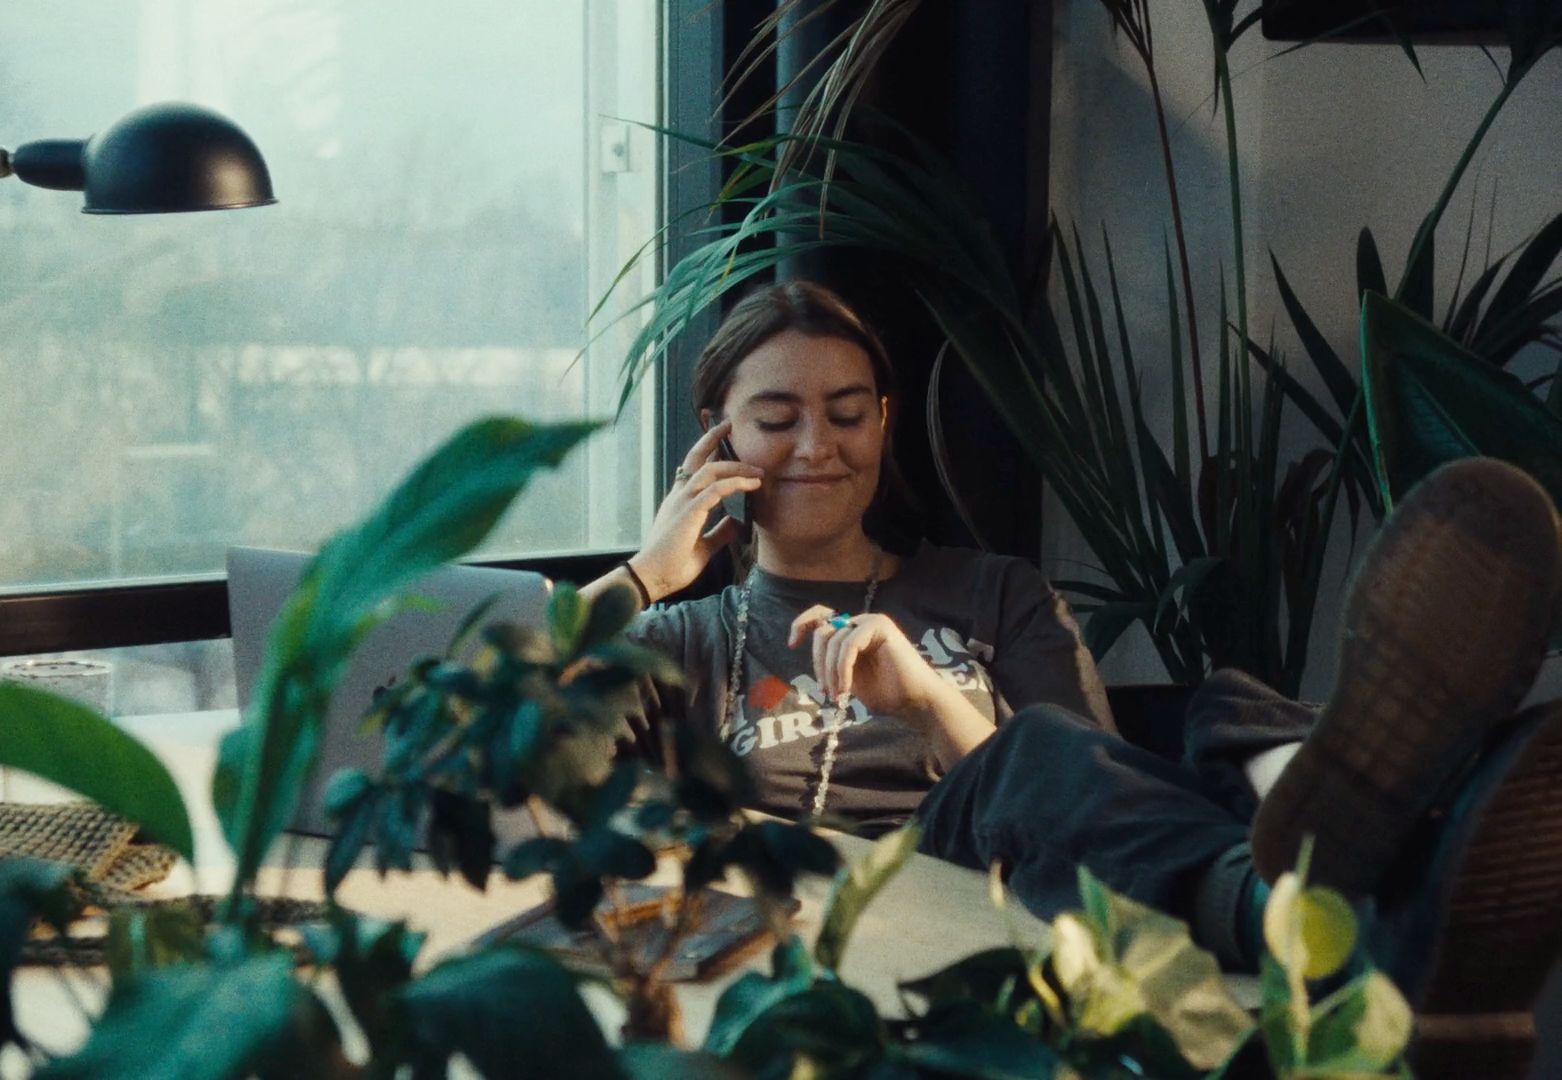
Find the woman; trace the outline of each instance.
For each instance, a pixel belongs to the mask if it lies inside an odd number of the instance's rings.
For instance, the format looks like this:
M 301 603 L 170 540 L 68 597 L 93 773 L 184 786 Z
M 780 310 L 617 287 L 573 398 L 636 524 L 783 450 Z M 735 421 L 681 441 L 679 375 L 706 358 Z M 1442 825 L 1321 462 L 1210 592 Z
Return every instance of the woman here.
M 910 553 L 886 550 L 871 523 L 886 494 L 894 395 L 890 364 L 877 339 L 838 297 L 815 285 L 788 283 L 764 289 L 738 304 L 704 351 L 695 374 L 695 404 L 706 432 L 689 451 L 639 553 L 585 590 L 589 597 L 614 584 L 634 585 L 647 605 L 686 587 L 742 527 L 728 515 L 705 528 L 722 499 L 746 493 L 752 501 L 753 569 L 717 596 L 644 613 L 633 631 L 680 661 L 688 683 L 660 703 L 667 713 L 716 731 L 751 766 L 761 809 L 786 817 L 833 815 L 873 833 L 917 817 L 923 851 L 976 869 L 1002 863 L 1011 891 L 1042 917 L 1078 905 L 1076 867 L 1084 863 L 1112 888 L 1190 922 L 1194 937 L 1230 968 L 1254 968 L 1267 887 L 1253 865 L 1257 849 L 1271 878 L 1293 865 L 1304 837 L 1314 837 L 1312 878 L 1378 902 L 1383 924 L 1418 928 L 1405 938 L 1381 934 L 1379 961 L 1418 996 L 1469 958 L 1450 950 L 1446 970 L 1423 944 L 1443 934 L 1454 902 L 1467 891 L 1483 900 L 1482 847 L 1507 851 L 1525 817 L 1482 819 L 1486 807 L 1548 789 L 1562 768 L 1562 705 L 1509 719 L 1536 670 L 1562 596 L 1562 550 L 1551 500 L 1526 474 L 1488 458 L 1447 465 L 1404 498 L 1364 558 L 1348 601 L 1337 684 L 1320 716 L 1234 671 L 1208 677 L 1184 719 L 1188 756 L 1178 765 L 1117 738 L 1098 676 L 1065 604 L 1023 560 L 922 545 Z M 1547 882 L 1548 912 L 1562 911 L 1562 844 L 1520 862 L 1519 872 Z M 1502 956 L 1554 958 L 1562 944 L 1551 916 L 1544 934 L 1511 938 Z M 1430 870 L 1390 854 L 1431 847 Z M 1507 927 L 1508 906 L 1490 906 L 1493 926 Z M 1545 970 L 1521 988 L 1532 1001 Z
M 714 729 L 751 768 L 759 809 L 788 818 L 830 815 L 873 835 L 917 817 L 922 851 L 976 869 L 1002 863 L 1012 891 L 1043 917 L 1078 905 L 1077 866 L 1083 861 L 1114 888 L 1213 928 L 1210 946 L 1232 964 L 1252 963 L 1252 944 L 1232 944 L 1232 926 L 1246 926 L 1258 882 L 1246 853 L 1246 822 L 1204 796 L 1194 775 L 1117 738 L 1098 674 L 1065 603 L 1033 567 L 1019 559 L 922 544 L 907 553 L 887 550 L 873 525 L 887 497 L 894 394 L 891 366 L 877 338 L 837 296 L 814 284 L 788 283 L 765 288 L 736 305 L 700 357 L 694 380 L 695 405 L 705 433 L 689 451 L 639 553 L 584 590 L 589 598 L 612 584 L 633 585 L 648 606 L 690 584 L 720 547 L 739 538 L 742 527 L 728 515 L 705 527 L 722 500 L 747 493 L 752 505 L 753 569 L 716 596 L 645 613 L 631 632 L 679 661 L 687 683 L 661 693 L 653 712 Z
M 601 583 L 635 584 L 649 604 L 690 585 L 718 549 L 737 538 L 742 526 L 728 515 L 707 531 L 704 524 L 724 498 L 746 493 L 752 505 L 753 565 L 744 580 L 713 597 L 649 613 L 634 632 L 681 662 L 690 679 L 675 710 L 713 729 L 750 765 L 762 810 L 789 818 L 830 813 L 871 834 L 905 823 L 940 777 L 985 740 L 1017 708 L 1050 701 L 1111 729 L 1104 691 L 1067 606 L 1037 571 L 1019 559 L 923 545 L 905 556 L 885 549 L 869 523 L 887 495 L 894 394 L 892 368 L 879 339 L 836 295 L 814 284 L 788 283 L 761 290 L 737 305 L 701 355 L 694 376 L 695 405 L 705 433 L 689 451 L 639 553 Z

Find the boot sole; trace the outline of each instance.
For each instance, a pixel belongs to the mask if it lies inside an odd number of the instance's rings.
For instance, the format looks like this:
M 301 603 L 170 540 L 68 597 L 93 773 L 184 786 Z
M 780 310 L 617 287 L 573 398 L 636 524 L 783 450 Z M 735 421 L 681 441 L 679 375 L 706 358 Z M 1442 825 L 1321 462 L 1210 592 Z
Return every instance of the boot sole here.
M 1381 530 L 1358 571 L 1347 606 L 1336 688 L 1312 732 L 1259 807 L 1252 833 L 1253 862 L 1270 882 L 1295 866 L 1304 836 L 1315 838 L 1309 879 L 1357 897 L 1372 892 L 1406 837 L 1495 726 L 1510 715 L 1531 686 L 1542 659 L 1559 578 L 1557 518 L 1542 488 L 1521 471 L 1486 458 L 1446 465 L 1410 494 Z
M 1562 740 L 1562 705 L 1552 704 L 1525 714 L 1541 713 L 1538 729 L 1496 752 L 1509 760 L 1491 763 L 1505 774 L 1499 786 L 1468 814 L 1467 837 L 1452 837 L 1457 860 L 1441 911 L 1447 914 L 1432 936 L 1431 965 L 1423 987 L 1409 986 L 1417 1006 L 1416 1037 L 1411 1057 L 1418 1078 L 1479 1076 L 1495 1079 L 1526 1077 L 1535 1044 L 1534 1006 L 1562 949 Z

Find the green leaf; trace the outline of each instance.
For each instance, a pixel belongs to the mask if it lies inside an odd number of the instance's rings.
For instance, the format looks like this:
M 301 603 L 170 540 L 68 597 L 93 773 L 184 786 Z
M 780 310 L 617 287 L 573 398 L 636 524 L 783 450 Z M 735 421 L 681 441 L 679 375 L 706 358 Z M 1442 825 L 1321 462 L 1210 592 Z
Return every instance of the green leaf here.
M 1167 341 L 1171 350 L 1170 363 L 1172 382 L 1171 404 L 1173 424 L 1173 446 L 1172 457 L 1175 486 L 1181 494 L 1181 503 L 1191 504 L 1192 487 L 1188 427 L 1188 395 L 1185 387 L 1184 360 L 1181 343 L 1182 333 L 1178 311 L 1178 292 L 1171 259 L 1170 243 L 1163 230 L 1163 245 L 1164 267 L 1167 285 L 1169 329 Z M 1196 349 L 1198 344 L 1190 341 L 1190 348 Z M 1196 409 L 1195 418 L 1201 417 L 1202 412 Z M 1204 433 L 1201 427 L 1199 434 L 1202 439 Z
M 1117 931 L 1112 921 L 1114 912 L 1111 892 L 1083 863 L 1076 868 L 1076 882 L 1080 891 L 1083 913 L 1095 939 L 1109 943 Z
M 504 947 L 447 960 L 411 984 L 400 994 L 414 1066 L 441 1076 L 452 1054 L 462 1053 L 482 1075 L 520 1080 L 558 1080 L 560 1063 L 567 1062 L 570 1080 L 616 1080 L 621 1076 L 612 1052 L 567 971 L 544 952 Z
M 1507 365 L 1521 348 L 1534 342 L 1544 340 L 1556 331 L 1551 321 L 1562 311 L 1562 283 L 1553 282 L 1519 305 L 1517 309 L 1499 318 L 1483 320 L 1471 348 L 1493 365 L 1500 367 Z M 1548 341 L 1547 347 L 1555 350 L 1555 343 Z
M 1210 1069 L 1227 1060 L 1246 1038 L 1253 1025 L 1245 1010 L 1234 999 L 1215 959 L 1192 944 L 1184 924 L 1158 916 L 1153 925 L 1136 932 L 1122 952 L 1121 965 L 1138 982 L 1149 1013 L 1168 1034 L 1189 1063 L 1200 1069 Z
M 319 959 L 333 968 L 343 996 L 370 1045 L 372 1054 L 378 1060 L 391 1060 L 402 1052 L 403 1026 L 397 996 L 412 978 L 413 963 L 427 935 L 409 930 L 404 922 L 391 922 L 365 917 L 337 908 L 330 913 L 330 954 Z
M 1562 420 L 1548 410 L 1516 378 L 1481 361 L 1429 323 L 1387 298 L 1369 294 L 1363 307 L 1362 328 L 1367 417 L 1386 505 L 1439 465 L 1458 458 L 1479 455 L 1499 458 L 1527 471 L 1538 480 L 1556 502 L 1562 503 Z
M 1011 987 L 1025 985 L 1031 965 L 1041 960 L 1041 954 L 1033 955 L 1014 947 L 998 947 L 975 952 L 932 974 L 899 984 L 902 990 L 922 998 L 933 1008 L 962 1001 L 973 1001 L 988 1006 L 996 1006 L 1000 997 Z
M 967 1077 L 976 1080 L 1050 1080 L 1056 1073 L 1061 1062 L 1053 1050 L 1006 1019 L 969 1002 L 962 1007 L 949 1009 L 924 1024 L 920 1039 L 895 1047 L 895 1056 L 940 1076 Z
M 1506 278 L 1493 297 L 1483 321 L 1488 322 L 1498 321 L 1518 310 L 1542 284 L 1548 271 L 1562 252 L 1562 214 L 1558 214 L 1537 232 L 1522 248 Z
M 1134 419 L 1140 462 L 1145 474 L 1146 492 L 1150 500 L 1150 512 L 1155 522 L 1157 536 L 1155 553 L 1152 558 L 1154 568 L 1158 573 L 1168 562 L 1162 531 L 1163 518 L 1170 532 L 1179 557 L 1185 560 L 1196 557 L 1202 549 L 1196 523 L 1196 511 L 1192 497 L 1191 480 L 1186 483 L 1167 459 L 1143 417 L 1137 390 L 1135 394 Z M 1174 392 L 1174 400 L 1185 400 Z
M 371 788 L 340 811 L 332 811 L 336 825 L 336 833 L 330 841 L 324 868 L 324 887 L 327 897 L 333 897 L 342 882 L 354 866 L 372 836 L 380 814 L 380 801 L 376 789 Z
M 796 878 L 804 874 L 833 874 L 839 863 L 839 856 L 833 845 L 804 825 L 775 821 L 760 821 L 745 825 L 727 846 L 725 857 L 731 864 L 741 867 L 758 890 L 775 897 L 786 897 L 791 895 Z
M 1145 1004 L 1136 987 L 1103 954 L 1103 946 L 1092 926 L 1076 914 L 1065 912 L 1053 921 L 1053 949 L 1050 959 L 1053 971 L 1068 999 L 1069 1011 L 1078 1030 L 1085 1037 L 1096 1038 L 1114 1035 L 1133 1019 L 1146 1013 Z
M 898 872 L 915 851 L 921 835 L 916 826 L 907 826 L 880 837 L 866 853 L 837 875 L 826 905 L 820 930 L 814 948 L 814 957 L 821 967 L 833 971 L 839 968 L 851 933 L 864 910 L 877 894 Z
M 332 818 L 340 818 L 355 804 L 372 794 L 375 789 L 375 783 L 364 770 L 356 768 L 340 769 L 330 777 L 326 785 L 323 797 L 323 805 Z
M 793 935 L 778 943 L 772 952 L 772 974 L 767 976 L 757 972 L 748 972 L 727 987 L 718 1000 L 704 1043 L 704 1048 L 714 1054 L 728 1054 L 753 1020 L 785 998 L 808 990 L 814 982 L 814 973 L 806 951 L 797 937 Z
M 1083 629 L 1083 641 L 1093 657 L 1098 661 L 1104 657 L 1121 637 L 1134 623 L 1142 620 L 1148 623 L 1154 613 L 1154 607 L 1151 603 L 1136 601 L 1114 601 L 1101 604 L 1092 612 Z
M 592 792 L 586 814 L 587 824 L 605 825 L 628 805 L 645 771 L 644 767 L 638 762 L 624 762 L 615 766 L 605 782 Z
M 496 838 L 492 826 L 492 807 L 486 800 L 464 796 L 454 792 L 436 789 L 432 795 L 428 842 L 431 857 L 442 874 L 446 874 L 452 866 L 456 867 L 464 879 L 475 889 L 484 890 L 493 861 Z
M 1316 1009 L 1307 1045 L 1309 1071 L 1321 1075 L 1377 1074 L 1387 1071 L 1402 1057 L 1411 1036 L 1413 1018 L 1409 1005 L 1394 984 L 1380 972 L 1370 971 L 1350 984 Z
M 1369 227 L 1363 227 L 1358 236 L 1356 256 L 1357 278 L 1357 303 L 1359 304 L 1364 293 L 1371 290 L 1385 296 L 1389 292 L 1381 259 L 1376 243 Z
M 194 907 L 154 905 L 146 908 L 124 907 L 111 912 L 106 944 L 107 963 L 116 980 L 146 970 L 197 961 L 205 958 L 204 918 Z
M 584 871 L 594 876 L 633 880 L 646 877 L 655 870 L 655 856 L 637 839 L 605 826 L 596 826 L 586 830 L 570 849 Z
M 1290 1077 L 1299 1064 L 1298 1055 L 1305 1056 L 1305 1046 L 1299 1045 L 1293 1034 L 1296 1012 L 1292 996 L 1292 985 L 1286 971 L 1268 954 L 1260 958 L 1260 1004 L 1258 1024 L 1273 1073 L 1278 1077 Z
M 1509 83 L 1516 82 L 1549 50 L 1556 47 L 1562 35 L 1562 17 L 1548 0 L 1506 0 L 1503 5 L 1505 39 L 1510 49 Z
M 1354 403 L 1358 390 L 1357 383 L 1304 307 L 1285 276 L 1276 257 L 1271 252 L 1271 260 L 1281 298 L 1307 354 L 1342 415 L 1348 415 Z
M 1481 305 L 1504 265 L 1504 259 L 1500 259 L 1486 268 L 1472 285 L 1468 293 L 1458 300 L 1452 314 L 1445 322 L 1444 331 L 1454 339 L 1463 342 L 1471 340 L 1474 334 Z
M 16 1030 L 11 996 L 13 972 L 18 962 L 23 944 L 28 938 L 35 922 L 42 918 L 63 934 L 79 912 L 80 906 L 73 896 L 69 884 L 76 872 L 66 864 L 35 859 L 11 857 L 0 859 L 0 990 L 0 1049 L 9 1041 L 25 1048 L 28 1041 Z
M 609 688 L 645 676 L 669 686 L 683 685 L 683 675 L 678 666 L 659 650 L 620 639 L 613 639 L 590 647 L 585 654 L 601 666 L 591 668 L 580 673 L 571 685 L 596 688 Z
M 80 1050 L 37 1071 L 38 1080 L 139 1080 L 146 1077 L 179 1077 L 183 1080 L 224 1080 L 268 1070 L 289 1057 L 312 1055 L 316 1067 L 340 1052 L 338 1033 L 318 1000 L 293 979 L 289 957 L 279 954 L 251 958 L 235 965 L 187 965 L 151 970 L 116 983 L 103 1014 Z
M 193 839 L 186 809 L 175 781 L 155 755 L 135 739 L 83 704 L 15 683 L 0 683 L 0 766 L 21 769 L 85 796 L 109 811 L 132 822 L 191 862 L 194 858 Z
M 1213 575 L 1227 566 L 1228 559 L 1218 556 L 1203 556 L 1183 565 L 1171 576 L 1156 605 L 1154 623 L 1159 626 L 1168 616 L 1194 607 L 1201 594 L 1201 590 Z
M 589 649 L 614 639 L 623 632 L 639 611 L 639 599 L 634 588 L 616 585 L 609 588 L 592 602 L 586 625 L 581 637 L 580 648 Z
M 954 472 L 955 468 L 946 440 L 943 419 L 943 374 L 951 345 L 947 340 L 939 348 L 928 376 L 926 419 L 926 425 L 930 456 L 946 503 L 953 509 L 977 548 L 988 552 L 994 549 L 974 519 Z
M 827 1075 L 847 1075 L 881 1058 L 887 1035 L 871 1001 L 862 993 L 837 983 L 823 982 L 804 992 L 783 998 L 756 1018 L 745 1029 L 728 1056 L 735 1063 L 754 1072 L 772 1075 L 771 1071 L 805 1056 Z
M 1412 262 L 1408 262 L 1396 299 L 1412 312 L 1427 320 L 1433 318 L 1434 308 L 1435 265 L 1435 235 L 1430 213 L 1421 225 L 1423 232 L 1418 232 L 1416 240 L 1419 246 L 1412 246 Z
M 573 658 L 582 642 L 582 638 L 588 624 L 589 616 L 588 605 L 571 583 L 562 581 L 555 584 L 547 604 L 547 619 L 555 649 L 561 658 Z
M 331 539 L 310 564 L 275 625 L 244 722 L 247 735 L 225 741 L 213 793 L 225 834 L 236 853 L 235 896 L 247 886 L 272 840 L 288 820 L 313 761 L 321 720 L 353 646 L 388 610 L 387 601 L 422 574 L 469 551 L 483 539 L 537 470 L 558 465 L 571 449 L 599 426 L 593 422 L 535 426 L 513 418 L 492 418 L 471 423 L 433 452 L 361 523 Z
M 484 599 L 465 615 L 446 648 L 445 657 L 452 659 L 457 657 L 483 626 L 489 613 L 502 598 L 504 593 L 495 592 Z
M 21 947 L 35 921 L 42 919 L 63 932 L 77 916 L 81 906 L 73 897 L 68 885 L 78 872 L 67 864 L 45 860 L 21 857 L 0 857 L 0 970 L 7 978 L 19 958 Z
M 664 1044 L 644 1043 L 631 1043 L 617 1052 L 617 1063 L 628 1080 L 747 1080 L 749 1074 L 709 1052 L 681 1050 Z
M 1170 1037 L 1188 1062 L 1200 1069 L 1212 1069 L 1229 1059 L 1251 1031 L 1252 1023 L 1244 1009 L 1233 1000 L 1215 958 L 1193 944 L 1185 924 L 1117 894 L 1097 883 L 1094 892 L 1096 934 L 1105 929 L 1102 963 L 1085 963 L 1074 980 L 1083 996 L 1091 1030 L 1109 1036 L 1140 1012 L 1151 1017 Z M 1065 933 L 1061 916 L 1053 960 L 1062 975 Z
M 211 790 L 213 805 L 220 823 L 233 820 L 236 814 L 244 772 L 259 737 L 258 727 L 241 726 L 223 736 L 218 745 L 218 750 L 211 781 Z
M 1325 978 L 1339 971 L 1353 954 L 1357 938 L 1357 920 L 1348 902 L 1338 892 L 1322 887 L 1302 887 L 1300 876 L 1287 872 L 1275 883 L 1265 907 L 1263 918 L 1264 941 L 1271 954 L 1286 971 L 1309 980 Z
M 753 803 L 753 782 L 744 763 L 714 732 L 692 724 L 677 724 L 673 733 L 678 780 L 676 789 L 680 806 L 702 821 L 723 821 L 735 810 Z
M 568 857 L 570 846 L 566 841 L 551 837 L 534 837 L 515 846 L 504 858 L 503 867 L 507 876 L 513 880 L 520 880 L 538 873 L 550 872 L 563 860 Z

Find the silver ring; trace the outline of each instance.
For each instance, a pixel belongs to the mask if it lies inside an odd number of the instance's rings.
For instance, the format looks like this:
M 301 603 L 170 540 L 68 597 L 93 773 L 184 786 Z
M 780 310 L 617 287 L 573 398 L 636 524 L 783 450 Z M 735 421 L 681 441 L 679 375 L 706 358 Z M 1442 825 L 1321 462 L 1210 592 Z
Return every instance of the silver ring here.
M 680 464 L 675 470 L 673 477 L 673 482 L 678 483 L 687 482 L 691 478 L 689 472 Z

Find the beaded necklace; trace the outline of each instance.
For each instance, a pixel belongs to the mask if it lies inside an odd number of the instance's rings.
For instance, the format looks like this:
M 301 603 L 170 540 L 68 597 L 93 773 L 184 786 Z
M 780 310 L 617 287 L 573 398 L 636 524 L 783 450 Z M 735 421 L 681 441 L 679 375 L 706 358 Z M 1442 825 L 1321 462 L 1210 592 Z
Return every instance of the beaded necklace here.
M 726 732 L 735 712 L 742 687 L 744 661 L 746 654 L 746 638 L 753 579 L 752 569 L 745 579 L 738 600 L 737 622 L 727 690 L 718 730 Z M 811 811 L 814 818 L 822 815 L 828 793 L 831 774 L 838 750 L 839 738 L 844 722 L 846 694 L 841 694 L 821 708 L 820 718 L 826 722 L 825 733 L 826 739 Z M 883 552 L 875 547 L 873 562 L 865 586 L 862 613 L 870 613 L 880 580 Z

